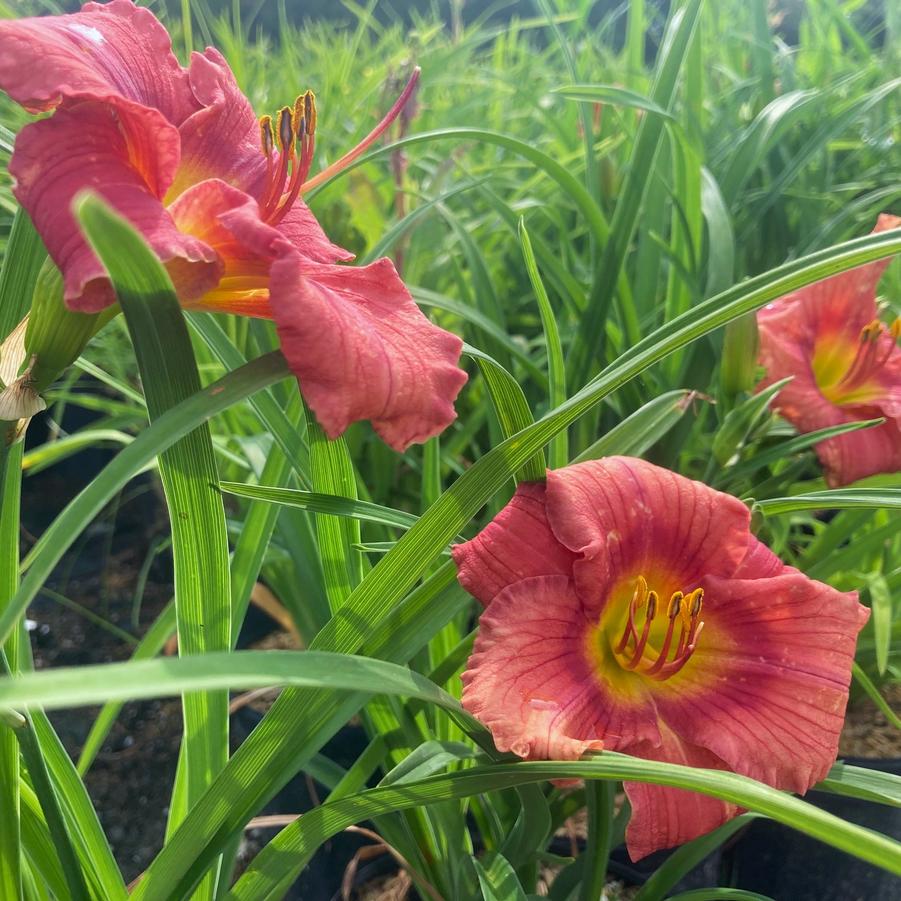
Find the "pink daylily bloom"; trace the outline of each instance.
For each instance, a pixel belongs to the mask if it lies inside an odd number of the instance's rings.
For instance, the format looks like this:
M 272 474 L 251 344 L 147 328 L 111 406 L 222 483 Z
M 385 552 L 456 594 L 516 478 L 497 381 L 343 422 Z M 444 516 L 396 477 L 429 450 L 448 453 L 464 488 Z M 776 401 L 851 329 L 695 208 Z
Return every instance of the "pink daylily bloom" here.
M 802 433 L 856 421 L 885 417 L 881 426 L 840 435 L 818 443 L 815 448 L 830 486 L 839 487 L 873 474 L 901 472 L 901 348 L 897 347 L 901 320 L 889 327 L 880 322 L 875 288 L 890 260 L 886 259 L 855 268 L 798 290 L 763 308 L 757 315 L 760 337 L 760 361 L 767 371 L 761 389 L 788 376 L 794 377 L 779 393 L 773 406 Z M 879 216 L 874 232 L 901 227 L 900 218 L 885 214 Z
M 116 300 L 103 267 L 81 236 L 70 208 L 74 197 L 84 189 L 94 190 L 137 227 L 165 264 L 184 307 L 273 318 L 285 354 L 307 400 L 329 437 L 336 437 L 353 421 L 369 419 L 386 443 L 400 450 L 442 432 L 455 418 L 453 403 L 467 376 L 457 365 L 463 343 L 455 336 L 431 324 L 419 310 L 388 258 L 363 267 L 338 266 L 354 256 L 329 240 L 300 196 L 362 154 L 398 115 L 416 85 L 416 74 L 387 116 L 361 144 L 314 178 L 308 178 L 314 152 L 317 109 L 309 91 L 275 117 L 258 120 L 223 57 L 214 48 L 193 55 L 187 69 L 177 63 L 167 32 L 150 11 L 125 0 L 87 4 L 76 14 L 0 22 L 0 87 L 30 112 L 55 110 L 50 117 L 26 126 L 18 137 L 10 165 L 16 197 L 29 214 L 63 276 L 65 301 L 74 311 L 97 312 Z
M 572 759 L 602 747 L 650 759 L 733 771 L 791 791 L 804 792 L 824 776 L 835 759 L 846 703 L 857 634 L 869 616 L 855 594 L 840 592 L 785 565 L 749 532 L 749 512 L 741 501 L 637 458 L 612 457 L 548 472 L 546 484 L 520 484 L 513 499 L 477 537 L 452 549 L 461 584 L 486 606 L 464 679 L 463 705 L 489 728 L 498 748 L 528 759 Z M 637 783 L 625 783 L 633 811 L 626 837 L 632 859 L 688 841 L 719 826 L 739 811 L 734 805 L 687 791 Z

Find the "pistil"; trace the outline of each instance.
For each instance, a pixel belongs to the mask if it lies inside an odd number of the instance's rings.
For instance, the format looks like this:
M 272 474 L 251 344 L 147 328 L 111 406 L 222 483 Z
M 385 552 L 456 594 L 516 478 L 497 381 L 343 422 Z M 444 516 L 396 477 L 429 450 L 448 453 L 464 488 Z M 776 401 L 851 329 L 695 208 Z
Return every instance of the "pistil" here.
M 647 582 L 643 576 L 639 576 L 629 606 L 627 619 L 622 635 L 613 650 L 623 667 L 659 681 L 669 679 L 681 670 L 692 656 L 704 624 L 700 619 L 703 603 L 703 589 L 697 588 L 687 595 L 680 591 L 673 592 L 666 608 L 667 626 L 659 651 L 654 651 L 648 644 L 653 623 L 658 613 L 658 595 L 648 588 Z M 644 619 L 640 632 L 637 625 L 637 616 L 641 610 L 645 610 Z M 671 653 L 678 623 L 679 632 L 675 650 Z

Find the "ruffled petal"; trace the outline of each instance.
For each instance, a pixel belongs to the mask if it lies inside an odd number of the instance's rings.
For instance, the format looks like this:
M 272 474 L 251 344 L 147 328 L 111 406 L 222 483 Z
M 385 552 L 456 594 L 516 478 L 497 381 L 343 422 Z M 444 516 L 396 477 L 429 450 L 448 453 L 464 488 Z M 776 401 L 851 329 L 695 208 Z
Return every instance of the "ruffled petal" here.
M 89 99 L 109 102 L 116 106 L 122 100 L 158 110 L 168 121 L 177 125 L 196 109 L 187 74 L 172 52 L 171 41 L 164 27 L 148 9 L 135 6 L 130 0 L 115 0 L 107 4 L 88 3 L 76 14 L 5 20 L 0 23 L 0 87 L 29 111 L 36 112 L 54 108 L 63 101 Z
M 70 308 L 93 313 L 114 302 L 114 296 L 102 265 L 82 237 L 70 208 L 76 193 L 89 188 L 100 194 L 137 228 L 190 296 L 200 295 L 217 283 L 222 266 L 215 252 L 203 242 L 179 232 L 158 198 L 172 159 L 177 159 L 177 132 L 154 110 L 134 111 L 89 101 L 67 105 L 49 118 L 27 125 L 18 136 L 9 169 L 16 182 L 15 195 L 32 219 L 55 263 L 64 275 L 64 296 Z
M 463 677 L 463 706 L 489 728 L 499 751 L 509 751 L 528 759 L 576 759 L 586 750 L 627 747 L 637 741 L 659 742 L 653 703 L 645 693 L 637 692 L 619 698 L 609 689 L 589 657 L 588 640 L 591 625 L 570 579 L 564 576 L 540 576 L 522 580 L 502 590 L 482 613 L 474 649 Z
M 513 497 L 488 526 L 472 540 L 452 547 L 452 554 L 458 568 L 458 580 L 466 590 L 486 606 L 501 590 L 523 579 L 543 575 L 562 575 L 570 578 L 575 555 L 556 539 L 547 521 L 545 502 L 545 484 L 537 482 L 519 484 Z
M 266 161 L 261 149 L 258 120 L 248 100 L 241 91 L 227 62 L 217 50 L 208 47 L 203 54 L 196 52 L 192 54 L 189 71 L 190 85 L 197 110 L 181 124 L 179 129 L 182 149 L 182 165 L 168 197 L 170 201 L 195 183 L 212 178 L 218 178 L 256 197 L 259 193 L 266 174 Z
M 676 590 L 691 591 L 705 574 L 731 575 L 746 554 L 750 514 L 745 505 L 733 497 L 636 458 L 610 457 L 549 472 L 547 495 L 548 519 L 555 534 L 564 545 L 581 556 L 574 565 L 576 584 L 584 598 L 594 600 L 596 613 L 615 586 L 643 575 L 651 587 L 663 597 Z
M 803 792 L 824 777 L 835 758 L 846 705 L 857 636 L 870 612 L 858 603 L 856 592 L 844 594 L 795 570 L 770 578 L 736 580 L 711 577 L 704 580 L 704 628 L 693 657 L 675 679 L 655 695 L 661 718 L 685 741 L 706 748 L 724 761 L 728 768 L 781 789 Z
M 758 312 L 758 321 L 761 325 L 788 308 L 794 308 L 794 315 L 806 321 L 807 327 L 819 335 L 831 335 L 846 334 L 856 341 L 861 329 L 876 317 L 876 287 L 892 258 L 885 258 L 844 272 L 804 287 L 769 304 Z M 887 214 L 880 214 L 872 234 L 899 227 L 901 218 Z
M 739 566 L 731 576 L 736 579 L 758 579 L 769 578 L 789 570 L 794 571 L 792 568 L 788 567 L 765 545 L 749 533 L 746 553 Z
M 276 228 L 279 233 L 290 242 L 291 246 L 304 257 L 320 263 L 346 262 L 354 259 L 354 254 L 333 243 L 328 239 L 318 221 L 305 203 L 298 199 L 293 204 Z
M 453 403 L 467 377 L 457 364 L 463 346 L 459 338 L 431 324 L 415 303 L 386 257 L 364 267 L 329 266 L 304 261 L 300 254 L 289 254 L 273 263 L 270 276 L 270 301 L 283 352 L 299 380 L 303 394 L 326 434 L 334 439 L 355 421 L 368 419 L 385 443 L 400 451 L 440 433 L 456 418 Z
M 633 810 L 626 831 L 627 849 L 632 860 L 636 861 L 658 850 L 675 847 L 709 832 L 718 827 L 742 811 L 737 806 L 696 792 L 644 783 L 626 782 L 624 788 Z M 644 758 L 701 768 L 727 769 L 723 762 L 707 750 L 689 744 L 681 740 L 665 727 L 661 727 L 661 744 L 656 747 L 647 745 L 631 749 L 631 753 Z

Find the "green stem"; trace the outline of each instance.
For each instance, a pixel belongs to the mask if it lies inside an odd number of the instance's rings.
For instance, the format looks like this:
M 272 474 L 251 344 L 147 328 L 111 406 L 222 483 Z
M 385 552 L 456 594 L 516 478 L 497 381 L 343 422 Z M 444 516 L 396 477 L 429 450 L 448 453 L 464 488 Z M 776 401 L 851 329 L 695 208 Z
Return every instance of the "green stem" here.
M 588 836 L 585 854 L 586 859 L 579 897 L 580 901 L 597 901 L 603 894 L 612 839 L 614 807 L 615 783 L 597 780 L 586 783 L 586 796 L 588 816 Z
M 30 775 L 32 784 L 39 800 L 66 879 L 72 901 L 91 901 L 81 868 L 75 851 L 69 839 L 69 835 L 57 797 L 51 782 L 39 744 L 29 722 L 23 720 L 23 724 L 16 732 L 23 759 Z

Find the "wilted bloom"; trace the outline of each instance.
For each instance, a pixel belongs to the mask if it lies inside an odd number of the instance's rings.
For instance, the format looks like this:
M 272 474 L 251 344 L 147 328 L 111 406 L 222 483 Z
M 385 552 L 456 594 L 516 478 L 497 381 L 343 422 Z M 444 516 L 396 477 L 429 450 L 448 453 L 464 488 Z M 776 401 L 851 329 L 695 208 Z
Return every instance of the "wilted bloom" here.
M 193 55 L 187 69 L 173 55 L 168 34 L 151 12 L 125 0 L 103 4 L 89 3 L 77 14 L 0 22 L 0 87 L 31 112 L 55 110 L 52 116 L 27 126 L 19 135 L 10 164 L 17 198 L 28 212 L 64 278 L 64 298 L 71 309 L 93 313 L 115 302 L 104 268 L 79 233 L 71 208 L 73 197 L 91 187 L 134 224 L 164 262 L 184 307 L 273 318 L 284 352 L 324 430 L 333 438 L 355 420 L 369 419 L 386 442 L 399 449 L 437 434 L 454 419 L 453 402 L 466 376 L 456 365 L 462 345 L 458 338 L 427 322 L 387 258 L 361 268 L 334 265 L 353 256 L 329 241 L 300 195 L 357 156 L 389 126 L 413 89 L 415 77 L 391 112 L 363 143 L 314 179 L 307 180 L 314 153 L 317 107 L 309 91 L 272 118 L 257 119 L 223 57 L 214 48 Z
M 530 759 L 576 759 L 587 750 L 611 749 L 654 760 L 735 771 L 782 789 L 803 792 L 824 776 L 834 760 L 846 703 L 857 634 L 869 615 L 854 593 L 842 593 L 785 565 L 749 532 L 749 510 L 737 499 L 635 458 L 611 457 L 549 472 L 546 483 L 521 483 L 510 503 L 476 538 L 453 549 L 461 584 L 486 606 L 464 680 L 463 705 L 489 728 L 499 749 Z M 688 841 L 722 824 L 738 812 L 736 806 L 688 791 L 637 783 L 625 783 L 633 810 L 626 836 L 632 859 Z
M 886 422 L 879 426 L 845 434 L 818 443 L 815 447 L 830 486 L 841 486 L 871 475 L 901 471 L 901 350 L 896 343 L 901 330 L 899 319 L 889 326 L 881 321 L 876 301 L 876 286 L 890 260 L 880 260 L 839 274 L 789 294 L 759 312 L 760 362 L 767 369 L 762 388 L 788 376 L 794 377 L 777 395 L 774 407 L 802 433 L 851 422 L 884 417 Z M 901 226 L 901 218 L 882 214 L 873 232 Z

